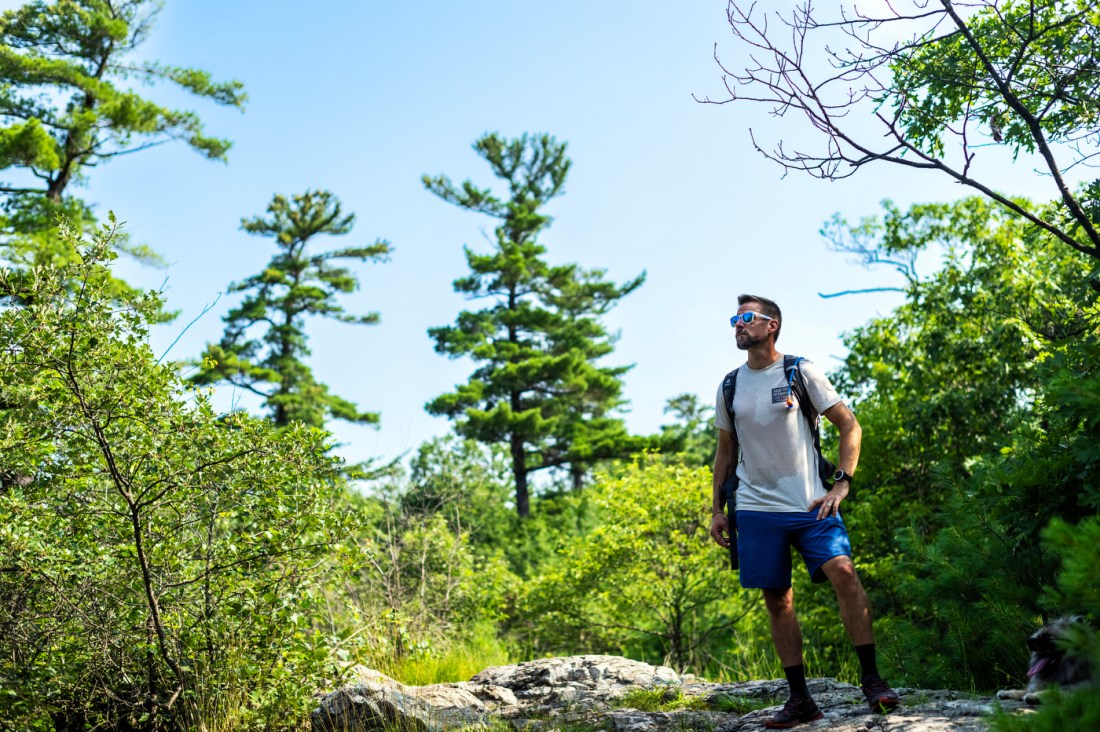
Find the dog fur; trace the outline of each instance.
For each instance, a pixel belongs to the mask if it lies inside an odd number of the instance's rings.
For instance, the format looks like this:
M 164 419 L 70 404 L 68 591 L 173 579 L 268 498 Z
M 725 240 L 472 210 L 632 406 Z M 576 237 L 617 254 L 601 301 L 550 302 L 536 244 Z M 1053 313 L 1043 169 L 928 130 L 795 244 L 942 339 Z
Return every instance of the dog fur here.
M 1085 617 L 1077 615 L 1058 618 L 1047 623 L 1027 639 L 1027 644 L 1031 652 L 1026 689 L 998 690 L 997 699 L 1022 701 L 1032 706 L 1041 703 L 1042 691 L 1056 687 L 1068 691 L 1094 685 L 1096 680 L 1091 659 L 1081 651 L 1065 648 L 1062 641 L 1067 637 L 1069 629 L 1076 625 L 1086 625 Z

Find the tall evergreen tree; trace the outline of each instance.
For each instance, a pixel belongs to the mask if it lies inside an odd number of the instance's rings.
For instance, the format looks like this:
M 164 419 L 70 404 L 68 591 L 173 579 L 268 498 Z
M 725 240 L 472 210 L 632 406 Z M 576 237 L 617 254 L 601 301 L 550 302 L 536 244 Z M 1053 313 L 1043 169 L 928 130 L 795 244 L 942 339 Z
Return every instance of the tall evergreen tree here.
M 465 248 L 471 274 L 454 281 L 455 290 L 472 299 L 488 299 L 490 304 L 478 311 L 462 310 L 454 325 L 429 330 L 437 351 L 453 358 L 465 356 L 479 364 L 468 382 L 426 404 L 428 412 L 455 420 L 458 434 L 487 443 L 504 443 L 510 449 L 518 515 L 529 515 L 529 473 L 549 468 L 568 469 L 576 486 L 582 481 L 586 466 L 595 461 L 628 452 L 632 443 L 615 411 L 623 405 L 621 377 L 629 367 L 598 366 L 597 361 L 612 351 L 614 339 L 599 318 L 644 281 L 644 274 L 620 286 L 604 279 L 604 270 L 584 270 L 575 264 L 549 265 L 537 237 L 552 221 L 541 209 L 561 193 L 571 162 L 566 156 L 566 145 L 545 134 L 507 140 L 494 133 L 480 138 L 473 147 L 508 188 L 506 198 L 466 181 L 457 186 L 444 176 L 422 178 L 427 189 L 449 203 L 499 219 L 494 250 L 484 255 Z
M 58 213 L 84 228 L 94 222 L 87 204 L 71 194 L 71 184 L 83 182 L 89 169 L 118 156 L 177 139 L 210 159 L 224 160 L 231 143 L 205 134 L 200 118 L 192 111 L 167 108 L 145 98 L 133 90 L 133 83 L 168 82 L 220 105 L 243 107 L 245 99 L 241 82 L 214 82 L 206 71 L 132 59 L 133 51 L 147 39 L 161 0 L 36 0 L 0 16 L 0 169 L 8 180 L 0 180 L 0 257 L 20 272 L 37 264 L 70 262 L 73 251 L 61 246 L 55 227 Z M 117 246 L 140 260 L 156 261 L 153 251 L 120 240 Z M 115 291 L 128 289 L 112 277 Z
M 355 404 L 329 391 L 327 385 L 317 382 L 305 359 L 308 355 L 305 316 L 325 317 L 351 324 L 375 324 L 380 314 L 349 315 L 337 301 L 338 295 L 355 291 L 360 282 L 349 268 L 336 265 L 337 260 L 386 261 L 391 250 L 390 243 L 380 239 L 371 244 L 314 254 L 305 251 L 312 238 L 322 234 L 341 236 L 351 232 L 355 214 L 344 214 L 338 197 L 324 189 L 288 197 L 277 194 L 267 208 L 268 216 L 242 220 L 242 229 L 255 235 L 274 238 L 279 251 L 262 272 L 230 286 L 230 292 L 248 292 L 242 303 L 225 316 L 226 328 L 221 343 L 209 345 L 204 353 L 202 369 L 193 381 L 202 384 L 226 382 L 262 397 L 275 425 L 284 426 L 296 421 L 321 428 L 329 417 L 368 425 L 378 423 L 378 413 L 360 412 Z M 267 329 L 260 338 L 249 337 L 249 331 L 259 324 Z

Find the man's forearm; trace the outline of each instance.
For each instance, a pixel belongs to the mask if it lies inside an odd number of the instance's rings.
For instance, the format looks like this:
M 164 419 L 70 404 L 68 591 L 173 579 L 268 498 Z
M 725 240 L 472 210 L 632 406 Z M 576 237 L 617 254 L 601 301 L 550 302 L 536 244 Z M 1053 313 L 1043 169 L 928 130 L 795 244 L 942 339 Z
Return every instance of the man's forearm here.
M 729 463 L 729 459 L 721 460 L 716 456 L 714 467 L 714 475 L 712 495 L 712 506 L 711 510 L 712 514 L 721 511 L 723 505 L 722 486 L 724 482 Z
M 848 407 L 841 401 L 828 409 L 823 414 L 837 429 L 839 438 L 838 461 L 837 467 L 850 475 L 854 475 L 859 459 L 862 431 L 857 419 Z
M 725 439 L 719 439 L 714 462 L 712 499 L 712 513 L 716 513 L 722 510 L 723 501 L 722 488 L 731 466 L 733 451 L 731 442 Z
M 854 423 L 839 433 L 838 468 L 850 475 L 854 475 L 859 459 L 861 440 L 861 429 L 859 425 Z

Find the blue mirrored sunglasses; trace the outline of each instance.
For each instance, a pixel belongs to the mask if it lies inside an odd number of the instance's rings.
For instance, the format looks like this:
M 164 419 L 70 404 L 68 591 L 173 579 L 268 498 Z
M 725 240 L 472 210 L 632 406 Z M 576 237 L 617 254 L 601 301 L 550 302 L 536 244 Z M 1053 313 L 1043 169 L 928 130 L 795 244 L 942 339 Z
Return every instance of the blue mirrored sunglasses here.
M 769 316 L 751 311 L 747 311 L 747 312 L 736 314 L 730 318 L 731 327 L 735 327 L 739 321 L 747 325 L 753 322 L 753 321 L 757 316 L 766 320 L 774 320 L 774 318 L 769 317 Z

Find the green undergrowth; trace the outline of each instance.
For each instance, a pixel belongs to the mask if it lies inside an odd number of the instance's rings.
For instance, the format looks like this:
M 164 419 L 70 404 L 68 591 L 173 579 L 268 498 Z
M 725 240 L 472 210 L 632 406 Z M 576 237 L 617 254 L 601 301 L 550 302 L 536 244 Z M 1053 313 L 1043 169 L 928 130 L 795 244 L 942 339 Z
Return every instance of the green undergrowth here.
M 1046 692 L 1042 702 L 1037 711 L 1024 714 L 1014 714 L 998 708 L 992 718 L 990 728 L 995 732 L 1061 732 L 1065 730 L 1100 730 L 1100 696 L 1095 689 L 1086 689 L 1067 694 L 1054 690 Z
M 470 725 L 457 729 L 456 732 L 514 732 L 514 728 L 504 720 L 496 717 L 489 717 L 482 723 Z
M 399 656 L 384 656 L 371 659 L 367 665 L 407 685 L 418 686 L 467 680 L 489 667 L 517 663 L 513 653 L 494 633 L 492 627 L 484 627 L 465 640 L 449 642 L 445 647 L 424 652 Z
M 681 689 L 672 687 L 650 689 L 640 688 L 630 690 L 618 698 L 614 703 L 615 708 L 630 708 L 646 712 L 668 712 L 685 710 L 698 711 L 715 711 L 729 713 L 743 714 L 778 704 L 779 700 L 772 698 L 750 698 L 719 694 L 707 696 L 686 696 Z
M 708 659 L 691 670 L 703 679 L 715 683 L 729 683 L 758 680 L 784 679 L 782 667 L 765 631 L 761 631 L 760 637 L 752 641 L 733 644 L 723 650 L 720 655 Z M 845 638 L 840 640 L 828 639 L 813 639 L 807 643 L 804 652 L 808 677 L 826 677 L 857 684 L 860 677 L 858 660 L 849 641 Z M 767 618 L 762 618 L 760 622 L 765 623 Z
M 629 708 L 647 712 L 664 712 L 688 709 L 693 710 L 705 710 L 710 709 L 701 697 L 693 696 L 689 697 L 684 695 L 681 689 L 673 687 L 660 687 L 656 688 L 632 688 L 612 702 L 615 708 Z

